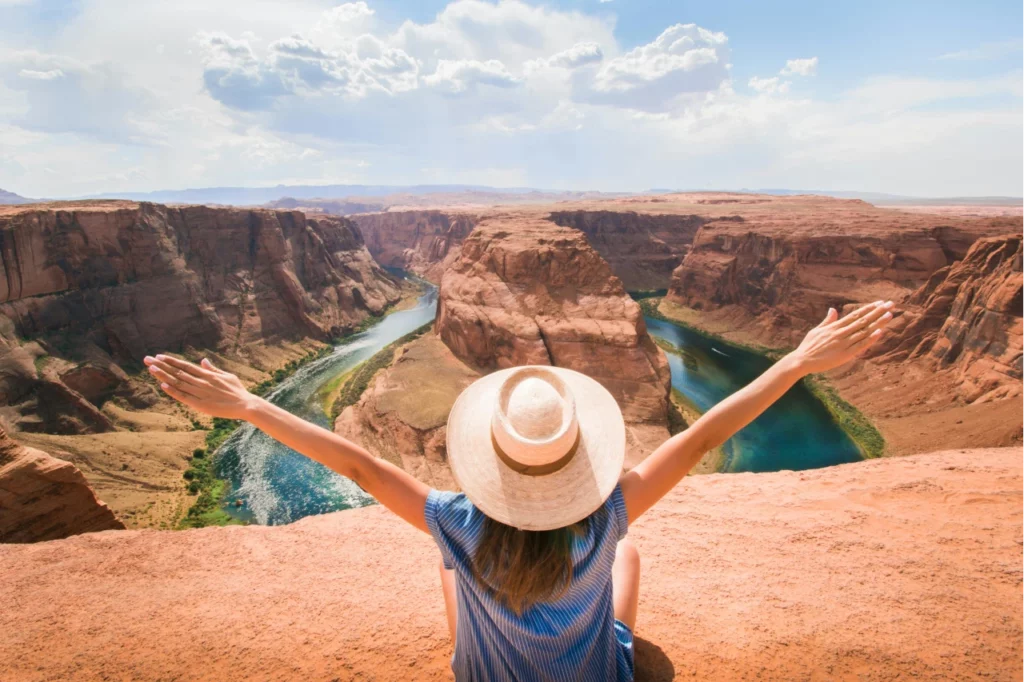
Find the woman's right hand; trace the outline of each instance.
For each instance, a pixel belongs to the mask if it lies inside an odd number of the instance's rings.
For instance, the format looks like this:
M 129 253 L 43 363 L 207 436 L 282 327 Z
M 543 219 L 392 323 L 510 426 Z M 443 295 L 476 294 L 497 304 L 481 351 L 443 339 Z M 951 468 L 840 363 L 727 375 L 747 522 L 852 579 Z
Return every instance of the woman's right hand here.
M 793 360 L 804 374 L 824 372 L 843 365 L 864 352 L 880 338 L 886 325 L 893 319 L 893 301 L 877 301 L 865 305 L 841 319 L 834 308 L 830 308 L 823 322 L 809 332 L 798 347 L 790 354 Z
M 153 376 L 158 380 L 163 391 L 180 402 L 194 409 L 212 416 L 233 419 L 244 419 L 259 398 L 248 391 L 236 375 L 218 369 L 209 360 L 203 359 L 200 366 L 166 355 L 146 356 L 144 362 Z

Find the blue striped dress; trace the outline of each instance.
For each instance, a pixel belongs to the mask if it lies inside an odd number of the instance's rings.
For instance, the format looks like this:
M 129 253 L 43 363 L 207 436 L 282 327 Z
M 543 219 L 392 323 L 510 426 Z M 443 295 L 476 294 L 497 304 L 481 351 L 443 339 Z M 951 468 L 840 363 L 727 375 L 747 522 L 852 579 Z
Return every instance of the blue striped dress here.
M 511 682 L 577 680 L 583 682 L 633 681 L 633 634 L 627 626 L 614 618 L 612 594 L 612 569 L 618 541 L 626 535 L 628 522 L 621 489 L 617 486 L 600 512 L 593 516 L 587 534 L 576 539 L 572 552 L 573 579 L 567 592 L 556 601 L 534 605 L 519 616 L 493 598 L 472 576 L 472 558 L 481 534 L 484 515 L 462 494 L 431 490 L 425 508 L 426 523 L 441 552 L 445 568 L 455 569 L 457 592 L 457 634 L 451 666 L 458 682 L 498 681 Z

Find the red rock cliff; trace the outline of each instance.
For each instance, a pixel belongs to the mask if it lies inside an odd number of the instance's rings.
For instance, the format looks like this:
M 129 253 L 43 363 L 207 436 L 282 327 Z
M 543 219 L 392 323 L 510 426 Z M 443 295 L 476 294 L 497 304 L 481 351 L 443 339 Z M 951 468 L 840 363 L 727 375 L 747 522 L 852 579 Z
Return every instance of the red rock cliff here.
M 22 446 L 9 438 L 6 432 L 0 427 L 0 543 L 20 543 L 59 539 L 85 532 L 125 528 L 108 507 L 97 499 L 81 472 L 71 463 L 53 457 L 39 450 Z
M 445 268 L 457 255 L 462 242 L 472 230 L 478 220 L 477 216 L 463 213 L 446 211 L 425 210 L 421 211 L 401 211 L 352 216 L 352 220 L 356 223 L 364 236 L 369 251 L 382 266 L 406 269 L 436 283 L 440 281 Z
M 906 311 L 890 338 L 874 353 L 883 360 L 928 359 L 941 368 L 954 368 L 957 374 L 960 392 L 965 402 L 982 402 L 1021 395 L 1022 359 L 1022 236 L 1015 234 L 1001 237 L 981 239 L 973 244 L 962 260 L 940 269 L 906 301 Z
M 887 212 L 853 202 L 833 201 L 835 214 L 817 213 L 829 207 L 820 200 L 811 203 L 805 213 L 791 216 L 751 215 L 740 221 L 716 220 L 704 225 L 696 235 L 691 250 L 673 274 L 668 300 L 702 312 L 734 308 L 737 324 L 751 326 L 765 341 L 780 345 L 795 344 L 807 328 L 819 322 L 825 309 L 881 298 L 903 300 L 937 271 L 963 257 L 975 239 L 1003 228 L 998 221 L 966 223 L 958 226 L 934 224 L 943 218 Z
M 73 432 L 110 429 L 109 422 L 89 406 L 118 391 L 126 379 L 120 365 L 138 363 L 146 353 L 198 348 L 232 352 L 248 344 L 303 338 L 327 339 L 345 332 L 370 314 L 379 312 L 399 297 L 398 285 L 370 258 L 357 227 L 342 217 L 309 217 L 297 212 L 106 202 L 9 208 L 0 215 L 0 405 L 19 405 L 3 414 L 8 422 L 34 431 Z
M 658 215 L 624 211 L 596 210 L 578 210 L 553 212 L 549 218 L 557 224 L 579 230 L 585 234 L 589 242 L 609 264 L 612 270 L 622 281 L 627 290 L 634 291 L 667 289 L 670 283 L 672 273 L 686 254 L 697 232 L 710 219 L 697 215 Z
M 464 242 L 460 255 L 445 272 L 440 289 L 436 333 L 459 359 L 484 370 L 530 364 L 550 364 L 582 371 L 600 381 L 617 399 L 628 422 L 636 426 L 631 451 L 634 458 L 641 457 L 668 435 L 666 430 L 670 373 L 665 356 L 649 337 L 639 306 L 626 294 L 622 284 L 581 232 L 540 220 L 504 220 L 496 218 L 482 222 Z M 640 433 L 651 425 L 657 433 Z

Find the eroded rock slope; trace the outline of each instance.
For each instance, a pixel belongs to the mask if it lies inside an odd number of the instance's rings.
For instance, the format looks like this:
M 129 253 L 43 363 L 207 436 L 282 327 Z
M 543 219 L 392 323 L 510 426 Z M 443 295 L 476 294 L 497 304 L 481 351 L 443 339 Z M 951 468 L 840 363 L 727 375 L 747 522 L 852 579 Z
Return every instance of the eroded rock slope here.
M 43 451 L 22 446 L 14 441 L 0 427 L 0 543 L 23 543 L 59 539 L 80 533 L 125 528 L 105 504 L 98 500 L 81 472 L 71 463 L 51 456 Z

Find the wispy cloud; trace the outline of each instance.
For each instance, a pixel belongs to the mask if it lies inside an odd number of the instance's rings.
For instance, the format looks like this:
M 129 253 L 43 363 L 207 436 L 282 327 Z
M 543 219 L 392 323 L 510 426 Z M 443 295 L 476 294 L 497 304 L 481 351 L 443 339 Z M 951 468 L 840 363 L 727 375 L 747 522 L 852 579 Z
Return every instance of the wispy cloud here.
M 1022 40 L 991 43 L 984 43 L 977 47 L 945 53 L 934 58 L 938 60 L 961 61 L 983 61 L 996 59 L 1022 51 Z

